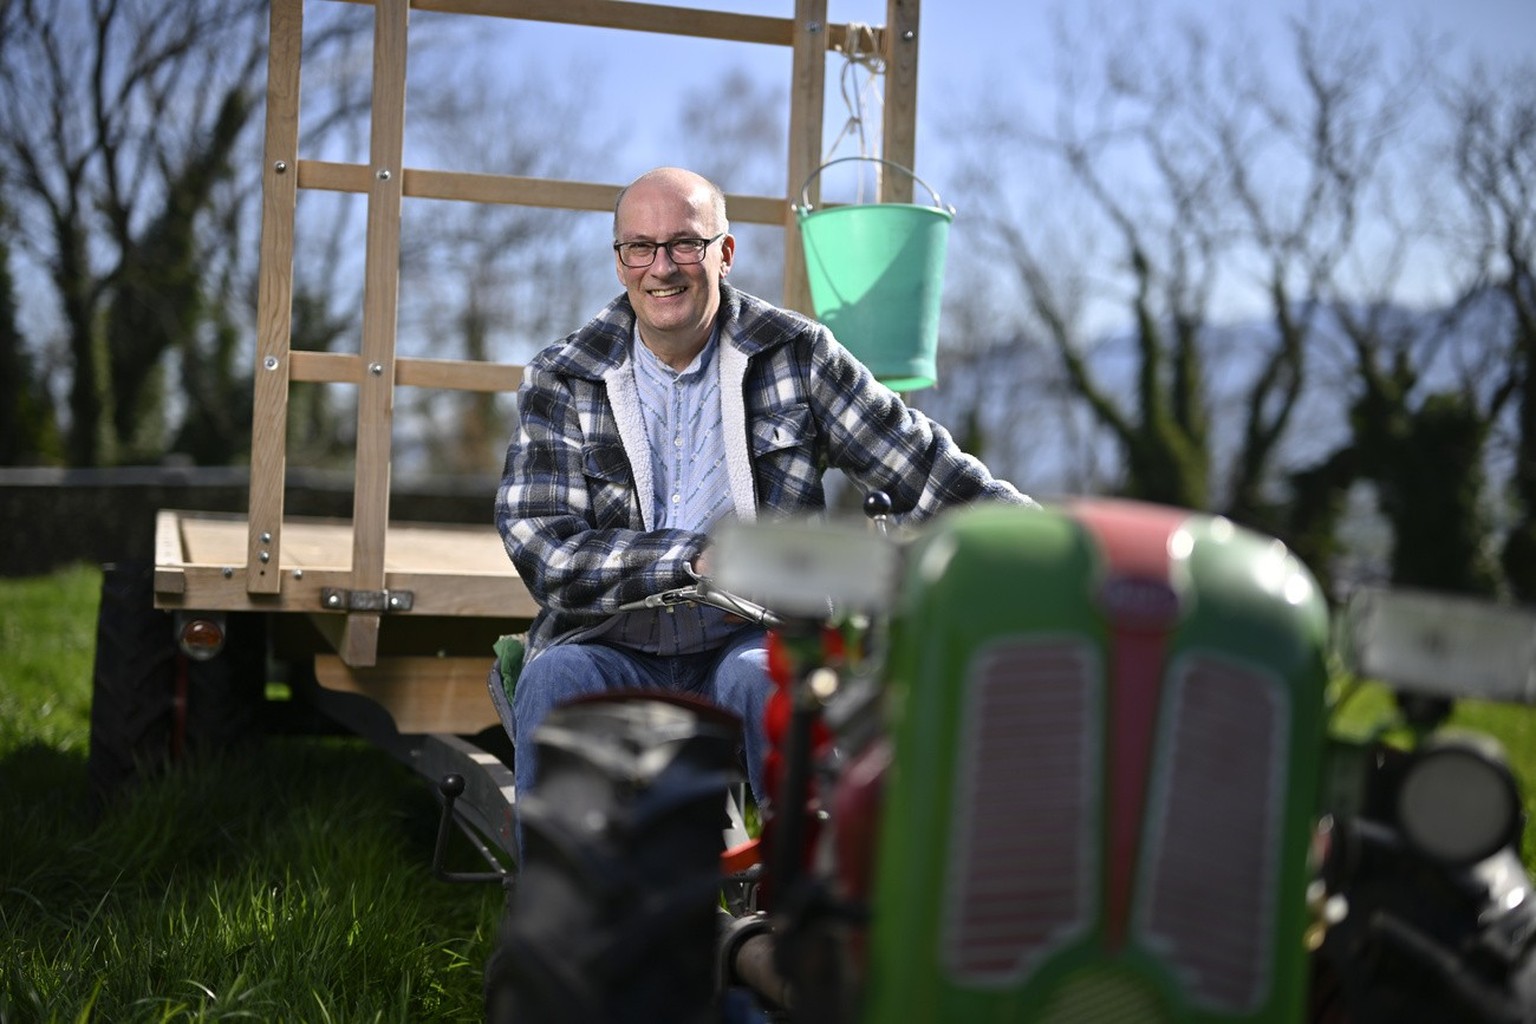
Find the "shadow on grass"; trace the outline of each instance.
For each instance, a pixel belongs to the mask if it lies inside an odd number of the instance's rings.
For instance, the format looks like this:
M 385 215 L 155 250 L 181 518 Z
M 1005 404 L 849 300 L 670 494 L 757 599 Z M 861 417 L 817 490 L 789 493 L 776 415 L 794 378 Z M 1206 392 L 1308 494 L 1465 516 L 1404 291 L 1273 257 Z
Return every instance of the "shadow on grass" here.
M 425 785 L 385 755 L 354 740 L 271 740 L 257 747 L 176 767 L 93 810 L 83 753 L 65 753 L 41 744 L 22 745 L 0 760 L 0 966 L 0 1021 L 187 1021 L 227 1019 L 437 1021 L 479 1018 L 479 975 L 502 901 L 496 887 L 454 887 L 432 880 L 429 869 L 437 809 Z

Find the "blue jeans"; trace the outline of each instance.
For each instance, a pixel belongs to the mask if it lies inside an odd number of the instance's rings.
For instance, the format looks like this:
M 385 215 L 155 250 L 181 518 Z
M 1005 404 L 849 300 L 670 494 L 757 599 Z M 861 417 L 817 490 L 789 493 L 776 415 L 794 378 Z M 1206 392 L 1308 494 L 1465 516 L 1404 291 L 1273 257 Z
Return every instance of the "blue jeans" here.
M 732 634 L 721 648 L 696 654 L 665 656 L 602 643 L 574 643 L 548 647 L 523 666 L 513 696 L 516 790 L 526 793 L 537 783 L 537 763 L 533 733 L 551 709 L 578 697 L 622 690 L 658 690 L 701 697 L 741 718 L 744 749 L 751 789 L 760 800 L 763 794 L 763 763 L 766 752 L 763 712 L 771 687 L 768 676 L 765 632 L 759 628 L 746 625 Z

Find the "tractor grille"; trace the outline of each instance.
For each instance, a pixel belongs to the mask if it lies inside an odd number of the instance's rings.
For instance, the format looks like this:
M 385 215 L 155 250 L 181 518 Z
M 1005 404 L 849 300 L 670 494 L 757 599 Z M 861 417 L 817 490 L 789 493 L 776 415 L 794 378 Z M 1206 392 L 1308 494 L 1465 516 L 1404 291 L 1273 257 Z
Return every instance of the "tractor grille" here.
M 1285 786 L 1283 756 L 1287 742 L 1288 710 L 1281 687 L 1268 677 L 1228 661 L 1196 656 L 1174 671 L 1158 744 L 1166 755 L 1155 775 L 1146 831 L 1149 850 L 1142 887 L 1141 927 L 1146 941 L 1184 975 L 1196 1002 L 1215 1010 L 1251 1010 L 1265 999 L 1269 985 L 1280 819 Z
M 1094 967 L 1071 972 L 1050 996 L 1038 1018 L 1040 1024 L 1167 1024 L 1175 1019 L 1155 987 L 1144 980 L 1110 968 Z
M 1073 641 L 1005 642 L 979 651 L 972 661 L 966 685 L 962 730 L 957 756 L 943 947 L 946 965 L 956 980 L 996 984 L 1018 979 L 1046 954 L 1083 932 L 1089 924 L 1098 859 L 1090 831 L 1098 812 L 1095 802 L 1100 713 L 1100 665 L 1091 648 Z

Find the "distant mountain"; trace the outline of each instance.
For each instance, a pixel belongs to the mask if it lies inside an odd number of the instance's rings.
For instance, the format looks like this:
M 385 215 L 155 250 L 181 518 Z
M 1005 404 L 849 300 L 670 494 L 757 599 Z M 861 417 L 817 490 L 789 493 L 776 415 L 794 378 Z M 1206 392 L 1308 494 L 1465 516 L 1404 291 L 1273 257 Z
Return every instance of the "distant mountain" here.
M 966 352 L 941 348 L 938 386 L 908 395 L 910 401 L 962 439 L 980 439 L 976 453 L 995 471 L 1036 494 L 1101 492 L 1114 489 L 1123 472 L 1118 449 L 1090 417 L 1083 402 L 1067 391 L 1055 353 L 1031 339 L 1015 338 Z M 1478 375 L 1476 366 L 1513 327 L 1507 300 L 1495 293 L 1486 293 L 1459 309 L 1416 310 L 1401 306 L 1383 307 L 1375 312 L 1382 330 L 1389 338 L 1414 339 L 1414 351 L 1422 355 L 1421 386 L 1432 391 Z M 1308 359 L 1306 387 L 1293 414 L 1280 455 L 1281 468 L 1303 467 L 1322 459 L 1346 437 L 1348 408 L 1357 390 L 1352 351 L 1338 317 L 1328 308 L 1304 305 L 1293 315 L 1313 324 L 1314 336 Z M 1207 327 L 1204 341 L 1213 426 L 1217 494 L 1236 456 L 1249 391 L 1277 332 L 1269 319 L 1253 318 Z M 1107 335 L 1096 343 L 1092 364 L 1104 387 L 1128 405 L 1139 366 L 1131 331 Z M 1351 313 L 1362 318 L 1368 311 L 1358 307 Z

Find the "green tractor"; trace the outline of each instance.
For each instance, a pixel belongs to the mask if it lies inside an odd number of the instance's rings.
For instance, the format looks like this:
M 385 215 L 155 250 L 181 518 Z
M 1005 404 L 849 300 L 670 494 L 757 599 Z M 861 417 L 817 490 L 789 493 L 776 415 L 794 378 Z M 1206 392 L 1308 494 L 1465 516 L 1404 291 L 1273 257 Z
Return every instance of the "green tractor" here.
M 1529 671 L 1536 621 L 1522 613 L 1499 633 L 1477 607 L 1453 640 L 1441 634 L 1468 606 L 1445 599 L 1373 593 L 1340 623 L 1358 666 L 1400 685 L 1412 744 L 1329 739 L 1330 610 L 1311 575 L 1283 545 L 1216 517 L 1131 502 L 1083 499 L 1035 511 L 985 506 L 953 512 L 900 541 L 873 530 L 778 523 L 736 528 L 719 537 L 719 577 L 658 600 L 704 600 L 772 624 L 769 789 L 757 835 L 721 837 L 719 809 L 735 786 L 731 726 L 707 710 L 641 694 L 559 708 L 539 738 L 546 779 L 518 801 L 529 838 L 487 987 L 491 1020 L 789 1020 L 799 1022 L 1221 1022 L 1531 1020 L 1536 1012 L 1531 886 L 1518 858 L 1522 804 L 1507 768 L 1484 744 L 1444 739 L 1436 730 L 1456 697 L 1515 698 Z

